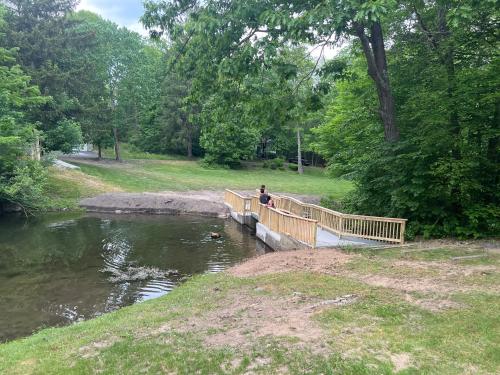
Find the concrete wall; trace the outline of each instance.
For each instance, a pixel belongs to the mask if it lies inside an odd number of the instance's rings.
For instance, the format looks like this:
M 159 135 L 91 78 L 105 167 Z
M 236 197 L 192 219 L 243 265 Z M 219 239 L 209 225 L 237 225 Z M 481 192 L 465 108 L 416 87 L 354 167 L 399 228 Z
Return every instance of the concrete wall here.
M 258 222 L 258 217 L 249 212 L 245 215 L 233 211 L 230 205 L 226 204 L 231 210 L 231 217 L 240 224 L 248 226 L 251 228 L 256 230 L 256 236 L 269 247 L 276 251 L 301 249 L 308 248 L 307 246 L 286 235 L 272 231 L 262 224 Z
M 308 246 L 297 241 L 291 237 L 284 234 L 272 231 L 268 228 L 262 224 L 257 222 L 256 225 L 256 236 L 274 250 L 277 251 L 304 249 L 309 248 Z

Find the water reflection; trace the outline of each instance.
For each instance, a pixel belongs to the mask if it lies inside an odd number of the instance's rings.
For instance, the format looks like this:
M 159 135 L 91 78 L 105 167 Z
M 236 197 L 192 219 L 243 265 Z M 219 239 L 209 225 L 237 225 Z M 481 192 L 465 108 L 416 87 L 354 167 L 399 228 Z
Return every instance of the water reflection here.
M 161 296 L 174 288 L 185 276 L 205 272 L 218 272 L 241 260 L 268 251 L 265 247 L 259 246 L 251 233 L 233 221 L 228 220 L 193 217 L 151 216 L 121 216 L 89 215 L 77 217 L 73 215 L 50 214 L 28 220 L 21 217 L 0 217 L 0 341 L 26 335 L 41 327 L 60 325 L 94 317 L 123 306 Z M 137 281 L 127 281 L 111 282 L 109 270 L 124 271 L 131 267 L 153 267 L 163 271 L 175 269 L 179 273 Z M 222 237 L 214 241 L 210 236 L 209 232 L 220 232 Z

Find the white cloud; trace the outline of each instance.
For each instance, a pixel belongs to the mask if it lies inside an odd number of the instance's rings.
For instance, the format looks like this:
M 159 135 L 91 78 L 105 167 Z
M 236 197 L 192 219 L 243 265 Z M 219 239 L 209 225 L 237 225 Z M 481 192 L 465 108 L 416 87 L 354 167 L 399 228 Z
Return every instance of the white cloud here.
M 89 2 L 89 0 L 81 0 L 77 7 L 76 6 L 77 11 L 82 10 L 86 10 L 99 14 L 101 14 L 101 10 L 97 7 Z
M 123 26 L 144 36 L 148 36 L 148 32 L 143 27 L 139 20 L 142 15 L 143 9 L 141 0 L 81 0 L 76 9 L 79 10 L 87 10 L 98 14 L 104 18 L 116 23 L 120 26 Z

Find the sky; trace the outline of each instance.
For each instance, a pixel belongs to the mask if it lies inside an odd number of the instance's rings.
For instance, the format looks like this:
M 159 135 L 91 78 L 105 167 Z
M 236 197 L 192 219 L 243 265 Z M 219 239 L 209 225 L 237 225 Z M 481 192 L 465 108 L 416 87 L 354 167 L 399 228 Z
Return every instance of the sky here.
M 88 10 L 98 14 L 104 18 L 112 21 L 121 26 L 124 26 L 143 35 L 147 35 L 147 33 L 138 20 L 142 16 L 143 12 L 142 0 L 80 0 L 80 4 L 77 6 L 77 10 Z

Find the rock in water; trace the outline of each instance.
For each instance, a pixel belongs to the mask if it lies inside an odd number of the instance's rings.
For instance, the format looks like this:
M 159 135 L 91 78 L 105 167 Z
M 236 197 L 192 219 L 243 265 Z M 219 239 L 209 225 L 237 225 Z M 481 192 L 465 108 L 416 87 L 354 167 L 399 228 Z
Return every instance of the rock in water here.
M 211 232 L 210 234 L 211 238 L 216 239 L 220 238 L 221 237 L 220 233 L 215 232 Z

